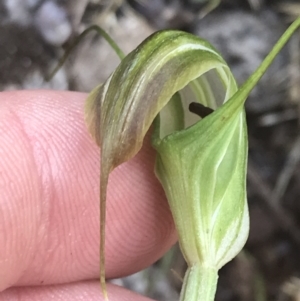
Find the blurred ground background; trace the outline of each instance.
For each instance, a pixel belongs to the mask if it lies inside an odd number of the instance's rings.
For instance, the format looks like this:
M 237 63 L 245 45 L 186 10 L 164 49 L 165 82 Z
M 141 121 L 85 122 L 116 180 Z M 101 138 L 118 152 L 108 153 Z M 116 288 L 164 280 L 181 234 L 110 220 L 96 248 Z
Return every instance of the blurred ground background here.
M 152 32 L 159 29 L 174 28 L 191 32 L 207 39 L 223 54 L 240 84 L 244 81 L 260 63 L 291 21 L 300 15 L 300 1 L 276 0 L 223 0 L 216 9 L 208 13 L 208 0 L 68 0 L 0 0 L 0 90 L 45 88 L 89 91 L 111 73 L 120 61 L 103 39 L 92 34 L 76 48 L 68 61 L 50 82 L 43 80 L 56 64 L 66 48 L 76 36 L 91 24 L 98 24 L 107 30 L 125 52 L 129 52 Z M 300 154 L 299 108 L 300 98 L 300 32 L 298 31 L 278 57 L 252 94 L 247 103 L 247 116 L 249 127 L 249 158 L 248 191 L 251 223 L 250 236 L 243 252 L 221 270 L 216 300 L 229 301 L 263 301 L 267 300 L 286 301 L 300 301 Z M 177 300 L 186 266 L 176 245 L 165 257 L 144 272 L 114 281 L 155 299 L 163 301 Z

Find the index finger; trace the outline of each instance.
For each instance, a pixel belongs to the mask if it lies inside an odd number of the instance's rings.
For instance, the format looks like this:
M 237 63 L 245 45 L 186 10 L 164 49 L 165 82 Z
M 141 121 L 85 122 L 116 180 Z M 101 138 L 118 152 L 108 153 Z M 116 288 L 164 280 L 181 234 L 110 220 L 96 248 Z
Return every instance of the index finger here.
M 62 283 L 87 279 L 98 278 L 99 272 L 99 150 L 88 134 L 83 119 L 83 107 L 86 94 L 71 92 L 33 91 L 29 92 L 11 92 L 1 93 L 0 100 L 0 232 L 0 291 L 12 285 L 28 285 Z M 148 140 L 141 152 L 131 161 L 122 165 L 111 174 L 107 202 L 107 229 L 106 252 L 107 274 L 109 278 L 122 276 L 140 270 L 158 259 L 174 242 L 176 237 L 172 220 L 164 194 L 153 172 L 155 157 Z

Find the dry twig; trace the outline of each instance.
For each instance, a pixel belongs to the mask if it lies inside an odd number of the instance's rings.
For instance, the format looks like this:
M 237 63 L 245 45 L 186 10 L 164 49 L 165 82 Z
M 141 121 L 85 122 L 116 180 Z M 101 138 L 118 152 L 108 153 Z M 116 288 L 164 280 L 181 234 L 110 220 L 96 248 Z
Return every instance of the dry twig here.
M 261 197 L 267 207 L 277 221 L 279 226 L 288 233 L 292 240 L 300 247 L 300 231 L 293 218 L 277 203 L 273 202 L 272 195 L 272 190 L 266 182 L 262 178 L 260 174 L 257 169 L 251 161 L 249 161 L 248 168 L 248 180 L 256 187 L 256 191 Z

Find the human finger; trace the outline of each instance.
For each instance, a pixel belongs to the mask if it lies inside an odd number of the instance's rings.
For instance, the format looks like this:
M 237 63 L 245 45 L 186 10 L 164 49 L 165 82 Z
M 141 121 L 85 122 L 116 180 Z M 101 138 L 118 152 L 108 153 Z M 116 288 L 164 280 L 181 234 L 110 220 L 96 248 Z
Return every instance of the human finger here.
M 103 301 L 105 300 L 101 291 L 98 281 L 85 281 L 87 282 L 74 283 L 48 286 L 16 287 L 8 289 L 0 294 L 0 301 L 14 301 L 18 300 L 27 301 L 82 301 L 82 300 L 89 301 Z M 152 299 L 142 296 L 126 289 L 109 283 L 107 286 L 109 301 L 151 301 Z
M 97 278 L 99 272 L 99 150 L 86 130 L 83 118 L 83 108 L 86 95 L 81 93 L 42 91 L 29 92 L 12 92 L 0 94 L 0 227 L 0 291 L 12 285 L 28 285 L 62 283 Z M 153 173 L 155 154 L 147 140 L 142 150 L 135 158 L 119 167 L 111 174 L 107 200 L 106 262 L 107 266 L 107 278 L 113 278 L 132 273 L 145 267 L 160 257 L 175 241 L 176 237 L 170 212 L 163 192 Z

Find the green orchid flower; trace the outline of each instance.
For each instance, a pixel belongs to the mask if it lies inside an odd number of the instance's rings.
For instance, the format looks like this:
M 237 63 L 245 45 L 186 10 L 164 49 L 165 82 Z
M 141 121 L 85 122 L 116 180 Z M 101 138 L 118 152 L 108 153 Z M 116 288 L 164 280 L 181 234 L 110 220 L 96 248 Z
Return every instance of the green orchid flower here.
M 104 84 L 94 89 L 89 96 L 86 103 L 86 120 L 89 130 L 101 149 L 100 207 L 101 217 L 100 276 L 103 290 L 106 295 L 105 282 L 105 259 L 104 255 L 105 235 L 105 213 L 106 195 L 109 173 L 117 166 L 133 157 L 141 148 L 144 137 L 154 120 L 153 146 L 157 151 L 156 174 L 165 190 L 179 236 L 180 247 L 188 265 L 180 300 L 189 301 L 210 301 L 214 299 L 219 269 L 239 253 L 248 238 L 249 222 L 246 194 L 247 138 L 244 105 L 247 97 L 280 50 L 300 24 L 300 17 L 288 29 L 261 65 L 239 90 L 236 82 L 228 66 L 216 49 L 206 41 L 185 32 L 169 30 L 155 33 L 124 58 L 117 68 Z

